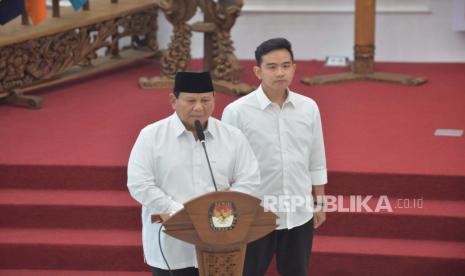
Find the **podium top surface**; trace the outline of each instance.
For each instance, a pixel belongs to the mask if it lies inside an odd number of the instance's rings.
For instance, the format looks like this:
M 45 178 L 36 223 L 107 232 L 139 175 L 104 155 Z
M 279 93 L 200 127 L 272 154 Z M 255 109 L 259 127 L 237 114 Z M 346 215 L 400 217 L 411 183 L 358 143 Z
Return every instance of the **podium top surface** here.
M 196 198 L 184 204 L 184 209 L 179 211 L 164 223 L 167 234 L 184 241 L 198 246 L 219 249 L 217 248 L 237 247 L 257 239 L 267 234 L 272 231 L 277 227 L 276 222 L 277 216 L 271 212 L 266 212 L 260 204 L 260 200 L 250 195 L 238 192 L 228 191 L 212 192 Z

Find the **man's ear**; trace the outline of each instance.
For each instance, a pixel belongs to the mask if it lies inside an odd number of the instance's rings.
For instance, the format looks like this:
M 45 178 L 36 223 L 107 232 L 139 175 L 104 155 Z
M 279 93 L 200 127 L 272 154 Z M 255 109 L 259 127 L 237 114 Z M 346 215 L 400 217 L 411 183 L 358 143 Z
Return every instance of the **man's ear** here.
M 260 80 L 262 79 L 261 76 L 261 69 L 260 67 L 255 65 L 253 68 L 254 73 L 256 77 Z
M 173 109 L 174 111 L 175 109 L 175 104 L 177 99 L 175 95 L 172 93 L 170 93 L 169 96 L 169 100 L 171 105 Z

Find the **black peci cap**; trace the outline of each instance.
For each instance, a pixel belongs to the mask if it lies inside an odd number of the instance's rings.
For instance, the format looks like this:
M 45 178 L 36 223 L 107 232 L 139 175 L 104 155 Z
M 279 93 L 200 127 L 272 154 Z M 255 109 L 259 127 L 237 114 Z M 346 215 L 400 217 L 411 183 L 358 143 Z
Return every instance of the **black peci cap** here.
M 214 90 L 210 72 L 177 72 L 175 78 L 174 87 L 173 92 L 176 97 L 182 92 L 195 93 L 202 93 L 213 92 Z

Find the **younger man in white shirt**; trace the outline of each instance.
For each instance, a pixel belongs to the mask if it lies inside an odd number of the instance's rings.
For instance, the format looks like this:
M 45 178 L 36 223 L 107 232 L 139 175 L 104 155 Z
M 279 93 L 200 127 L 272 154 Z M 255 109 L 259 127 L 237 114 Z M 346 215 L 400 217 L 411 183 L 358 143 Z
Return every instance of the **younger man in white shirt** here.
M 283 38 L 274 38 L 266 41 L 259 45 L 255 51 L 256 65 L 253 70 L 257 78 L 262 81 L 259 88 L 227 106 L 222 114 L 222 121 L 237 127 L 245 134 L 259 162 L 261 178 L 261 190 L 264 207 L 276 212 L 279 217 L 277 230 L 248 245 L 244 267 L 244 276 L 257 276 L 264 275 L 275 252 L 278 272 L 284 276 L 307 276 L 313 237 L 313 229 L 319 227 L 327 218 L 321 208 L 313 208 L 314 204 L 323 204 L 324 186 L 327 182 L 326 163 L 320 114 L 317 105 L 312 99 L 293 92 L 288 88 L 292 81 L 296 67 L 293 61 L 293 54 L 290 42 Z M 288 205 L 279 204 L 287 201 Z

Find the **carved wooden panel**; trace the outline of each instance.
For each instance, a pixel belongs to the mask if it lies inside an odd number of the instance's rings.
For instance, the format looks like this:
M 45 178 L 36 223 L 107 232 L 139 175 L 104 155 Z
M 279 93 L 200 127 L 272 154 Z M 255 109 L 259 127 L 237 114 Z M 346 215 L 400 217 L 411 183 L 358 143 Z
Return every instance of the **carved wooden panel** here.
M 233 276 L 237 275 L 236 273 L 237 267 L 240 261 L 242 261 L 240 251 L 229 253 L 211 253 L 203 252 L 202 255 L 204 263 L 208 264 L 205 268 L 205 275 L 212 276 Z
M 256 88 L 240 81 L 240 77 L 243 73 L 243 69 L 234 53 L 233 42 L 230 35 L 231 29 L 240 13 L 243 4 L 243 0 L 158 0 L 157 4 L 164 13 L 169 22 L 173 25 L 173 34 L 167 50 L 163 52 L 161 59 L 161 74 L 150 78 L 144 77 L 140 78 L 139 83 L 142 88 L 151 88 L 172 87 L 174 77 L 177 71 L 186 71 L 189 67 L 191 56 L 190 52 L 192 32 L 204 32 L 204 70 L 211 72 L 216 91 L 224 92 L 234 95 L 243 95 L 252 91 Z M 199 8 L 203 11 L 205 21 L 192 24 L 187 23 L 195 14 Z
M 118 41 L 125 37 L 132 37 L 132 47 L 146 47 L 153 51 L 158 51 L 158 44 L 156 39 L 158 7 L 153 8 L 124 16 L 76 28 L 45 36 L 23 41 L 15 44 L 0 46 L 0 92 L 10 91 L 16 89 L 22 88 L 54 78 L 58 77 L 67 70 L 74 66 L 91 66 L 93 60 L 97 59 L 97 50 L 106 49 L 106 55 L 118 56 Z

